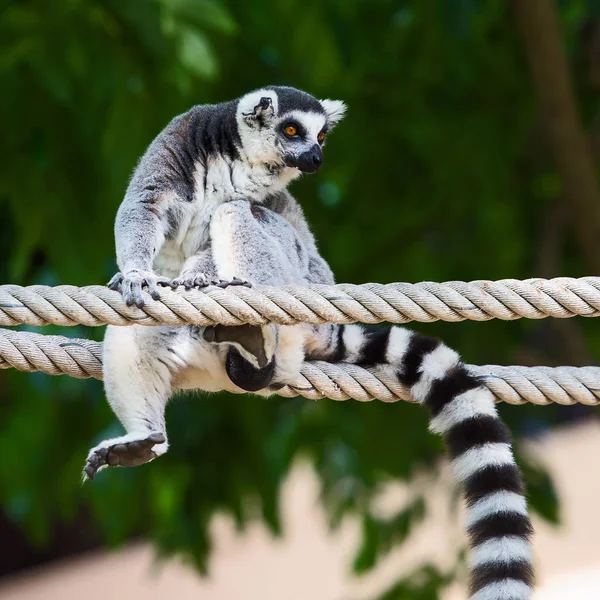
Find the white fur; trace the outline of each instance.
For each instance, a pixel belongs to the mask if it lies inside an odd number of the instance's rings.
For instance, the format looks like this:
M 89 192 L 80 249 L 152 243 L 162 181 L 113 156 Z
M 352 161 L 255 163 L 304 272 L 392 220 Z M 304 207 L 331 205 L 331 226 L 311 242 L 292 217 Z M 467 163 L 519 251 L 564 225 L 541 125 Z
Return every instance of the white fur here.
M 469 449 L 452 461 L 452 469 L 455 477 L 459 482 L 463 482 L 478 471 L 490 466 L 501 466 L 510 464 L 514 464 L 514 458 L 509 444 L 503 443 L 487 443 L 470 449 Z
M 197 162 L 194 173 L 194 194 L 198 201 L 193 202 L 183 202 L 174 195 L 164 200 L 162 207 L 164 211 L 176 211 L 178 215 L 179 226 L 177 235 L 174 239 L 166 240 L 158 252 L 154 260 L 154 270 L 159 274 L 174 278 L 182 271 L 185 261 L 195 255 L 199 249 L 207 245 L 209 238 L 209 226 L 212 214 L 223 200 L 222 193 L 232 189 L 227 184 L 227 179 L 223 181 L 221 188 L 222 192 L 206 194 L 204 188 L 204 166 Z M 217 170 L 224 172 L 218 165 Z M 229 177 L 229 170 L 227 170 L 227 178 Z
M 273 127 L 265 123 L 266 126 L 260 126 L 251 116 L 255 107 L 259 104 L 262 98 L 270 98 L 272 105 L 263 115 L 263 120 L 273 120 L 274 116 L 278 114 L 278 97 L 274 90 L 261 89 L 251 92 L 240 99 L 237 109 L 236 116 L 239 134 L 242 142 L 240 150 L 243 155 L 244 162 L 250 165 L 264 166 L 265 162 L 280 163 L 281 159 L 277 152 L 276 133 Z
M 177 370 L 173 376 L 173 388 L 180 390 L 198 390 L 213 392 L 224 390 L 236 393 L 248 393 L 234 385 L 227 375 L 223 367 L 223 362 L 227 349 L 214 345 L 193 343 L 181 347 L 186 357 L 184 367 Z M 304 360 L 304 347 L 306 336 L 310 335 L 310 329 L 303 324 L 293 326 L 280 326 L 279 331 L 277 367 L 278 379 L 282 382 L 294 383 Z M 274 393 L 266 390 L 258 390 L 257 395 L 268 396 Z
M 307 336 L 310 336 L 311 332 L 308 326 L 303 324 L 292 326 L 281 326 L 279 329 L 279 337 L 277 359 L 277 370 L 278 378 L 281 382 L 292 383 L 296 381 L 305 357 L 304 348 Z M 260 395 L 270 395 L 272 394 L 264 392 Z
M 327 113 L 328 123 L 331 127 L 335 126 L 344 116 L 347 110 L 346 104 L 342 101 L 336 100 L 325 99 L 321 100 L 321 104 L 326 112 Z
M 468 511 L 467 520 L 467 526 L 469 527 L 488 516 L 500 513 L 515 513 L 527 516 L 527 505 L 526 498 L 522 495 L 505 490 L 501 490 L 484 497 L 471 506 Z
M 414 333 L 407 329 L 399 327 L 393 327 L 390 332 L 386 354 L 386 361 L 391 364 L 395 365 L 399 365 L 401 364 L 411 339 L 413 337 Z
M 162 204 L 163 210 L 176 210 L 179 215 L 179 235 L 174 240 L 167 240 L 161 245 L 156 245 L 160 249 L 154 260 L 154 269 L 156 273 L 174 278 L 182 271 L 184 263 L 209 243 L 210 236 L 209 231 L 212 219 L 218 207 L 231 200 L 244 199 L 262 201 L 268 193 L 283 189 L 296 175 L 297 169 L 285 169 L 281 174 L 274 174 L 263 164 L 250 165 L 237 161 L 231 164 L 222 157 L 208 159 L 206 167 L 197 161 L 194 173 L 194 193 L 196 201 L 192 203 L 185 203 L 177 198 L 166 198 Z M 204 176 L 206 172 L 206 189 L 204 185 Z
M 306 130 L 309 145 L 312 146 L 317 142 L 317 137 L 326 124 L 326 119 L 324 115 L 320 113 L 306 111 L 290 111 L 279 117 L 279 123 L 290 121 L 295 121 L 302 125 Z
M 360 352 L 364 344 L 365 338 L 363 330 L 359 326 L 353 325 L 349 325 L 344 328 L 343 339 L 347 355 L 345 359 L 346 362 L 356 362 L 360 356 Z
M 181 247 L 167 240 L 160 249 L 153 262 L 153 269 L 156 274 L 171 278 L 177 277 L 180 273 L 186 260 L 186 257 L 183 253 Z
M 506 579 L 494 582 L 483 588 L 471 596 L 470 600 L 528 600 L 532 597 L 533 589 L 522 581 L 510 579 Z
M 245 201 L 232 201 L 222 205 L 216 210 L 211 222 L 212 253 L 220 279 L 231 279 L 235 276 L 258 284 L 266 277 L 266 282 L 272 284 L 282 284 L 294 282 L 296 275 L 304 282 L 302 270 L 298 265 L 298 253 L 297 246 L 302 246 L 296 230 L 283 217 L 271 215 L 269 223 L 260 224 L 252 215 L 252 207 Z M 277 365 L 277 376 L 279 380 L 290 371 L 291 367 L 286 366 L 286 361 L 299 369 L 304 355 L 303 351 L 306 334 L 305 330 L 300 328 L 282 330 L 286 338 L 278 340 L 277 329 L 273 324 L 262 327 L 265 355 L 270 360 L 279 346 Z M 256 358 L 244 350 L 239 344 L 235 344 L 244 357 L 256 367 L 265 366 L 258 364 Z M 299 351 L 301 355 L 299 360 L 296 355 Z M 284 345 L 289 350 L 283 351 Z M 256 261 L 259 256 L 262 260 Z
M 215 262 L 218 267 L 218 273 L 219 277 L 227 280 L 236 276 L 240 277 L 244 275 L 238 273 L 238 266 L 235 260 L 239 248 L 231 242 L 231 223 L 227 211 L 219 209 L 213 217 L 211 224 L 212 236 L 212 251 Z
M 173 347 L 176 353 L 176 360 L 172 365 L 173 389 L 196 389 L 211 392 L 224 390 L 237 391 L 236 387 L 231 382 L 224 369 L 224 361 L 226 349 L 199 339 L 199 336 L 192 337 L 188 334 L 181 333 Z
M 278 114 L 279 110 L 278 103 L 278 97 L 276 91 L 270 89 L 262 88 L 248 93 L 242 97 L 239 101 L 236 113 L 236 117 L 238 124 L 242 121 L 244 121 L 244 116 L 253 112 L 254 107 L 258 105 L 262 98 L 266 97 L 271 99 L 273 109 L 275 114 Z
M 155 359 L 161 357 L 163 348 L 153 348 L 152 340 L 157 338 L 160 328 L 156 331 L 142 326 L 134 325 L 130 327 L 108 326 L 103 346 L 104 382 L 109 402 L 128 432 L 137 431 L 164 431 L 164 406 L 171 390 L 169 369 Z
M 277 348 L 278 342 L 278 337 L 277 330 L 276 326 L 272 324 L 267 325 L 262 327 L 263 342 L 263 346 L 268 363 L 275 353 Z
M 509 563 L 520 560 L 531 561 L 531 544 L 525 539 L 518 536 L 502 536 L 504 537 L 492 538 L 473 548 L 469 560 L 471 566 L 476 567 L 491 563 Z
M 434 380 L 440 379 L 446 376 L 447 372 L 458 364 L 459 360 L 458 354 L 446 346 L 442 344 L 425 356 L 422 361 L 421 370 L 422 375 L 419 381 L 415 384 L 411 390 L 413 396 L 417 402 L 424 402 Z
M 446 375 L 447 371 L 457 366 L 459 359 L 458 354 L 453 350 L 442 344 L 441 344 L 432 352 L 424 356 L 421 367 L 422 373 L 434 379 L 441 379 Z
M 254 217 L 253 208 L 247 201 L 232 201 L 224 204 L 216 210 L 211 222 L 212 255 L 220 278 L 229 279 L 234 275 L 256 284 L 281 285 L 296 283 L 304 284 L 309 273 L 309 251 L 297 229 L 283 216 L 272 212 L 265 223 Z
M 482 386 L 482 387 L 467 391 L 457 396 L 450 402 L 443 407 L 439 414 L 432 418 L 430 424 L 430 431 L 439 434 L 446 434 L 452 427 L 461 422 L 479 415 L 485 415 L 497 417 L 497 412 L 494 401 L 494 397 L 490 391 Z

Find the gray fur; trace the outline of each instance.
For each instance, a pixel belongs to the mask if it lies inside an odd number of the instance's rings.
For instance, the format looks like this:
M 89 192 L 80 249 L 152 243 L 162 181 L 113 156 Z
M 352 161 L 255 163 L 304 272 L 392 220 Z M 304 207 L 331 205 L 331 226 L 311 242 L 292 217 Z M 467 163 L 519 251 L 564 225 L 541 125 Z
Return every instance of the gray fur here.
M 108 285 L 121 291 L 128 304 L 144 305 L 143 288 L 159 299 L 159 285 L 202 286 L 215 279 L 233 280 L 236 276 L 256 284 L 333 283 L 333 274 L 319 253 L 301 209 L 285 187 L 301 173 L 302 157 L 324 143 L 318 136 L 336 125 L 346 110 L 342 102 L 317 99 L 297 89 L 271 86 L 248 94 L 234 101 L 216 105 L 197 106 L 172 120 L 150 145 L 135 169 L 114 223 L 119 272 Z M 144 448 L 145 458 L 161 455 L 167 449 L 164 406 L 175 388 L 240 391 L 227 376 L 224 365 L 227 354 L 233 347 L 256 368 L 280 353 L 274 377 L 289 381 L 304 359 L 304 336 L 311 328 L 281 328 L 270 325 L 245 331 L 236 338 L 235 332 L 209 332 L 200 327 L 107 327 L 104 348 L 105 387 L 109 403 L 127 430 L 127 436 L 104 442 L 89 452 L 88 476 L 106 464 L 128 464 L 128 453 Z M 295 123 L 302 134 L 291 138 L 283 132 L 289 123 Z M 148 449 L 148 439 L 159 439 L 162 434 L 166 440 Z M 137 453 L 130 457 L 130 464 L 140 464 Z M 248 352 L 260 342 L 259 352 Z
M 217 207 L 225 202 L 242 199 L 264 204 L 268 199 L 279 198 L 279 213 L 288 212 L 298 228 L 308 230 L 301 213 L 289 195 L 279 195 L 302 172 L 296 166 L 311 148 L 320 145 L 317 134 L 330 130 L 342 116 L 344 108 L 341 102 L 321 101 L 299 90 L 273 86 L 252 92 L 237 100 L 215 105 L 196 106 L 172 120 L 150 145 L 137 165 L 117 214 L 115 225 L 117 261 L 121 274 L 109 284 L 121 290 L 129 304 L 143 305 L 142 287 L 156 290 L 157 283 L 165 283 L 160 277 L 176 278 L 188 260 L 210 246 L 210 221 Z M 289 122 L 297 123 L 304 135 L 289 140 L 282 128 Z

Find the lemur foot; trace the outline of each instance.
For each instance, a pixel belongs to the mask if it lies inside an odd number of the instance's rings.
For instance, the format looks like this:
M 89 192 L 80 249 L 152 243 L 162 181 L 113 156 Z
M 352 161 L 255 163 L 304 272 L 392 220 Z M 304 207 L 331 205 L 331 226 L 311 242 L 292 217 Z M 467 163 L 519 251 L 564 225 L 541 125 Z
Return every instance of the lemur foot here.
M 165 453 L 167 449 L 166 438 L 162 432 L 141 432 L 128 434 L 124 436 L 104 441 L 89 452 L 83 472 L 84 479 L 93 480 L 99 469 L 106 466 L 138 466 L 144 464 Z M 163 446 L 154 447 L 158 444 Z
M 223 343 L 235 345 L 248 354 L 250 359 L 257 363 L 255 367 L 261 368 L 265 367 L 269 363 L 269 359 L 265 345 L 265 337 L 261 326 L 251 325 L 230 326 L 220 325 L 206 327 L 203 334 L 205 341 L 218 344 Z
M 241 286 L 251 288 L 253 285 L 249 282 L 235 277 L 230 280 L 219 280 L 211 283 L 216 286 L 224 289 L 230 286 Z
M 250 282 L 235 277 L 230 280 L 208 280 L 204 275 L 186 276 L 184 276 L 171 280 L 169 284 L 172 289 L 175 289 L 180 286 L 184 286 L 186 290 L 188 290 L 196 287 L 201 288 L 211 286 L 216 286 L 224 289 L 230 286 L 236 286 L 253 287 Z
M 177 287 L 184 286 L 187 291 L 193 288 L 202 288 L 211 285 L 211 281 L 203 274 L 196 274 L 188 275 L 184 274 L 179 277 L 170 281 L 170 287 L 175 290 Z
M 137 270 L 132 270 L 124 274 L 120 272 L 115 275 L 107 284 L 110 289 L 121 292 L 125 301 L 128 306 L 135 305 L 139 308 L 143 307 L 145 303 L 142 293 L 142 288 L 146 287 L 153 300 L 160 300 L 160 294 L 158 290 L 158 285 L 170 285 L 170 279 L 157 275 L 149 271 Z

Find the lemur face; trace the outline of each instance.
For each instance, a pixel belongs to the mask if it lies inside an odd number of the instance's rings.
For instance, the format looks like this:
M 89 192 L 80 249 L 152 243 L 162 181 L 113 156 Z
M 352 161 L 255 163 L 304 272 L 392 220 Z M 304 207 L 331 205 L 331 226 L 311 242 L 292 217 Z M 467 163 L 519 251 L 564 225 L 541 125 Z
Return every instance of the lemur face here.
M 238 128 L 244 152 L 249 162 L 267 165 L 270 169 L 293 169 L 300 173 L 314 173 L 320 168 L 323 162 L 322 148 L 327 134 L 342 118 L 346 109 L 345 105 L 342 101 L 319 100 L 304 92 L 290 87 L 272 86 L 249 93 L 240 99 L 237 109 Z

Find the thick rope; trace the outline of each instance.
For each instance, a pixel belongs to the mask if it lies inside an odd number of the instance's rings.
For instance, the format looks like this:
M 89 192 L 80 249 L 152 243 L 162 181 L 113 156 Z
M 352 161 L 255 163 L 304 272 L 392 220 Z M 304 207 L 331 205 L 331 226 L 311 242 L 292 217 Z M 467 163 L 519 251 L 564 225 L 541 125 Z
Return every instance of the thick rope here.
M 220 288 L 212 286 L 201 290 L 179 291 L 163 290 L 160 301 L 154 301 L 146 293 L 146 306 L 142 309 L 126 306 L 120 294 L 101 286 L 76 287 L 72 286 L 0 286 L 0 327 L 24 324 L 38 326 L 50 324 L 65 326 L 80 324 L 91 326 L 140 324 L 197 325 L 205 326 L 219 323 L 229 325 L 277 323 L 290 325 L 302 322 L 314 324 L 331 323 L 406 323 L 412 321 L 429 322 L 440 320 L 454 322 L 466 320 L 486 321 L 492 319 L 512 320 L 520 318 L 540 319 L 546 317 L 565 318 L 577 315 L 591 317 L 600 316 L 600 277 L 586 277 L 578 279 L 569 278 L 436 283 L 431 282 L 351 285 L 351 284 L 271 287 L 265 286 Z
M 593 405 L 600 403 L 600 367 L 507 367 L 491 365 L 482 367 L 469 365 L 469 370 L 474 374 L 483 377 L 485 383 L 498 400 L 513 404 L 522 404 L 526 402 L 542 405 L 553 403 L 568 405 L 579 403 Z M 0 330 L 0 369 L 15 368 L 22 371 L 40 371 L 52 375 L 66 374 L 78 378 L 91 378 L 102 379 L 102 344 L 95 341 L 6 330 Z M 301 396 L 311 399 L 320 399 L 326 397 L 336 400 L 346 400 L 352 398 L 362 401 L 377 399 L 386 402 L 411 399 L 407 389 L 399 384 L 391 369 L 368 370 L 351 364 L 319 362 L 305 362 L 293 386 L 287 386 L 276 393 L 285 397 Z

